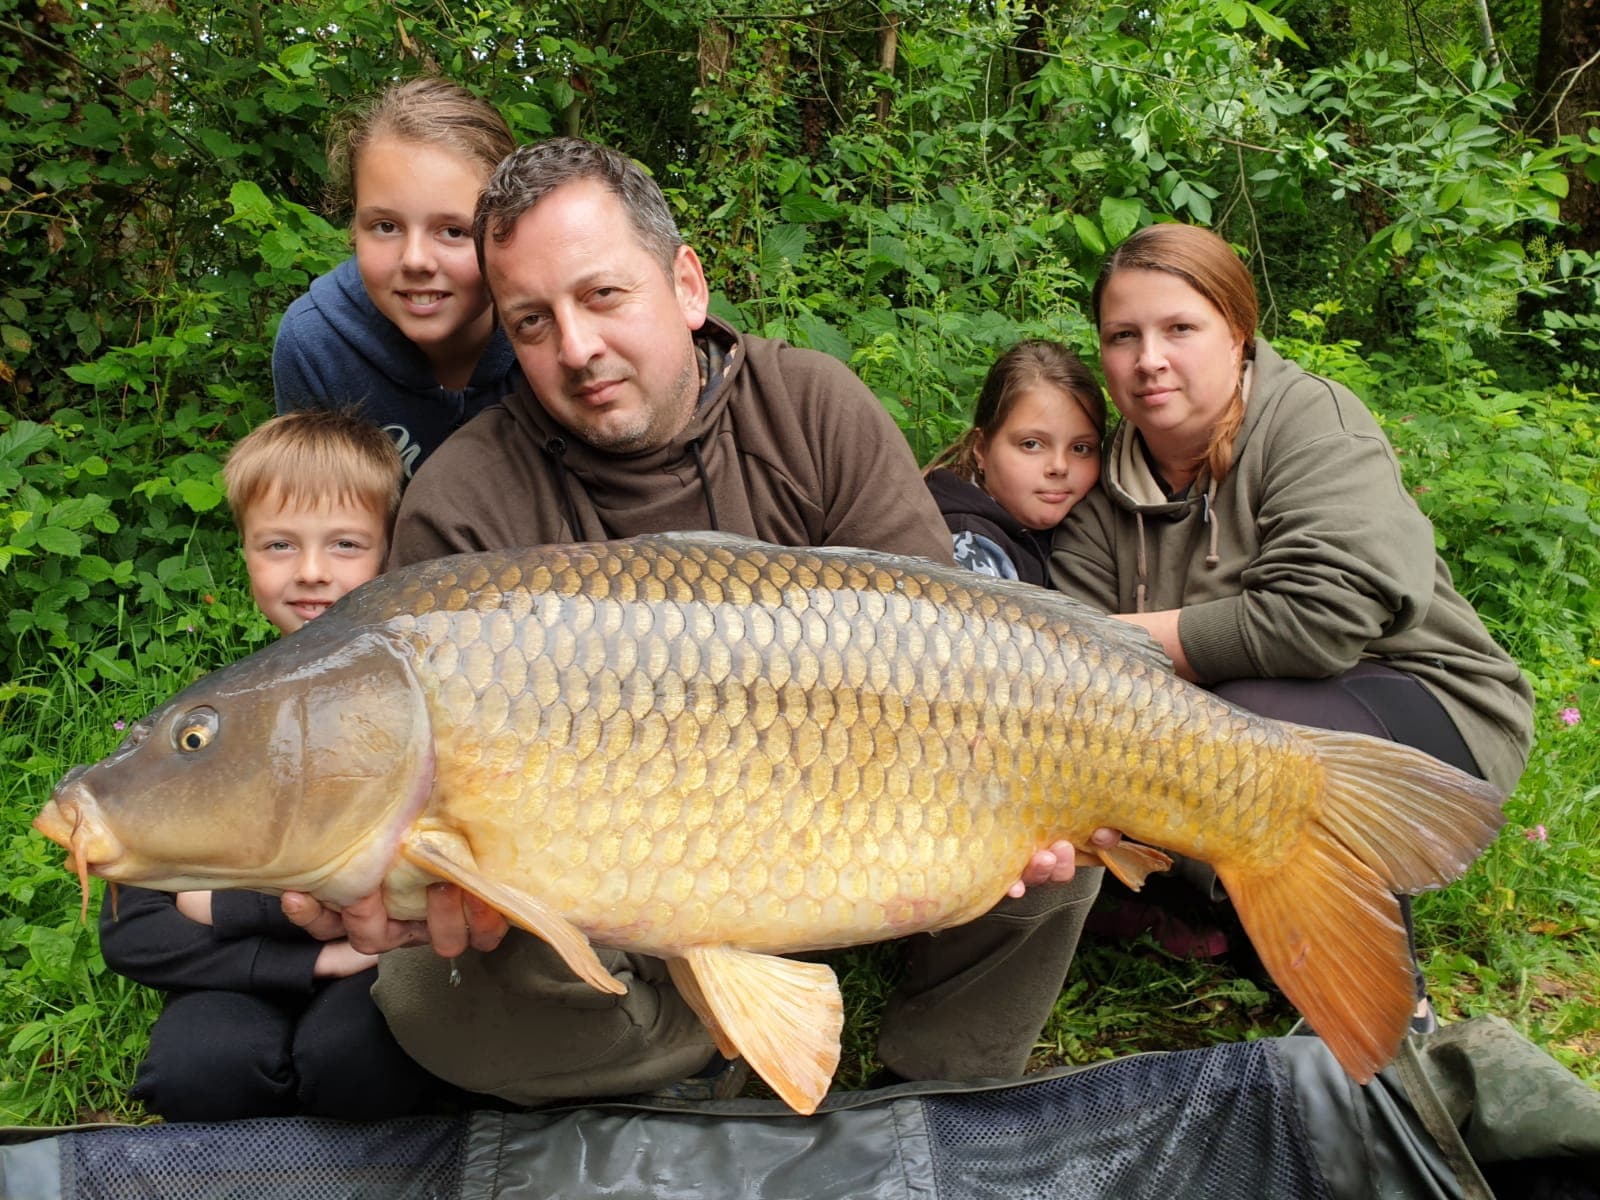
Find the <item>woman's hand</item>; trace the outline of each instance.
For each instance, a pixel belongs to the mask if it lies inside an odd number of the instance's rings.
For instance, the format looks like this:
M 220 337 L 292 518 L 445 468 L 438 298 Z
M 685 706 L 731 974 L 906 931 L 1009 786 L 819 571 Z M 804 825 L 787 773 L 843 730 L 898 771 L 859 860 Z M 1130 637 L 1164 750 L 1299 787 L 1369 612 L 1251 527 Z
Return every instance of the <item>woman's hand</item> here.
M 1196 677 L 1183 649 L 1178 630 L 1181 609 L 1169 609 L 1152 612 L 1129 614 L 1114 614 L 1117 619 L 1144 628 L 1166 653 L 1171 660 L 1176 674 L 1189 682 L 1197 682 Z
M 1049 847 L 1036 851 L 1023 871 L 1021 878 L 1012 884 L 1006 895 L 1011 898 L 1021 898 L 1029 886 L 1043 886 L 1069 882 L 1076 874 L 1077 858 L 1074 848 L 1070 842 L 1062 840 L 1052 843 Z M 1114 847 L 1121 839 L 1121 832 L 1102 827 L 1095 830 L 1091 837 L 1089 850 Z

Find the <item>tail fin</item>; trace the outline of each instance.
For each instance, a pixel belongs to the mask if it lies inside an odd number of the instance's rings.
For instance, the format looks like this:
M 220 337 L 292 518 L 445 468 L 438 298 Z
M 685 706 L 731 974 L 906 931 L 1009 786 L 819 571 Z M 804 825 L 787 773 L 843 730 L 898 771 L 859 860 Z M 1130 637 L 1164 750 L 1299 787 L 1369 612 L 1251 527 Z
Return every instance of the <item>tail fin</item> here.
M 1490 842 L 1503 821 L 1500 808 L 1504 798 L 1496 788 L 1412 748 L 1359 735 L 1299 727 L 1296 733 L 1314 745 L 1325 775 L 1324 804 L 1288 863 L 1269 868 L 1217 864 L 1217 871 L 1265 967 L 1351 1076 L 1364 1084 L 1395 1056 L 1415 1004 L 1412 968 L 1395 894 L 1442 886 L 1460 876 Z

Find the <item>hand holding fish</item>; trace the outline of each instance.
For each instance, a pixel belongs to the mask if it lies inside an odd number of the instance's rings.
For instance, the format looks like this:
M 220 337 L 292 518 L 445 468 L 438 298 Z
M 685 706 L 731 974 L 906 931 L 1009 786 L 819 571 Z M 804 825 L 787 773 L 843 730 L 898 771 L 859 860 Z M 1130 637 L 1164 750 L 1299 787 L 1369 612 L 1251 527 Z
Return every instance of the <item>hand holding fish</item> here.
M 376 956 L 356 950 L 347 939 L 342 938 L 326 942 L 322 947 L 313 965 L 313 978 L 317 980 L 330 980 L 350 977 L 377 965 L 378 960 Z
M 452 958 L 470 948 L 486 952 L 497 947 L 510 928 L 502 914 L 453 885 L 441 883 L 427 887 L 427 920 L 407 921 L 393 919 L 385 908 L 381 891 L 376 891 L 340 909 L 327 908 L 305 892 L 285 892 L 280 902 L 287 919 L 321 940 L 346 939 L 360 954 L 375 955 L 402 948 L 430 945 L 443 957 Z
M 509 922 L 496 910 L 453 885 L 440 883 L 428 887 L 428 916 L 426 922 L 393 920 L 385 910 L 380 892 L 375 892 L 340 910 L 327 908 L 305 893 L 285 892 L 281 902 L 287 918 L 321 940 L 346 939 L 363 954 L 376 955 L 390 950 L 430 944 L 441 957 L 452 958 L 470 948 L 486 952 L 497 947 L 510 929 Z M 1077 857 L 1070 842 L 1059 840 L 1035 852 L 1019 879 L 1006 892 L 1010 897 L 1022 897 L 1027 888 L 1067 883 L 1075 876 Z M 1121 840 L 1120 832 L 1100 827 L 1090 839 L 1095 848 L 1114 848 Z
M 1029 887 L 1067 883 L 1076 875 L 1077 855 L 1071 842 L 1057 841 L 1046 848 L 1035 852 L 1019 878 L 1006 892 L 1010 898 L 1021 898 Z M 1091 847 L 1099 849 L 1110 849 L 1120 843 L 1121 834 L 1117 831 L 1101 827 L 1095 830 L 1091 838 Z M 1091 862 L 1083 865 L 1096 865 Z

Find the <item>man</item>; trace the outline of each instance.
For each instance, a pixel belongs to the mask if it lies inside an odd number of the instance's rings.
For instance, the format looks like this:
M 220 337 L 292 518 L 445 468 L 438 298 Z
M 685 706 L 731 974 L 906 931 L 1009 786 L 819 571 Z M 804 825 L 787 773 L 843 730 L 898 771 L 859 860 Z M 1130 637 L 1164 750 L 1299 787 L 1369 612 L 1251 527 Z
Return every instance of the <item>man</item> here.
M 483 272 L 525 378 L 515 393 L 452 436 L 419 470 L 397 518 L 391 567 L 455 552 L 683 530 L 722 530 L 795 546 L 850 545 L 951 562 L 950 538 L 903 438 L 871 393 L 845 366 L 823 354 L 740 334 L 708 314 L 709 289 L 697 255 L 682 240 L 659 188 L 626 156 L 579 140 L 557 139 L 519 150 L 502 163 L 479 200 L 473 228 Z M 428 1069 L 463 1087 L 525 1104 L 650 1090 L 716 1066 L 712 1040 L 677 993 L 659 959 L 602 950 L 602 961 L 628 988 L 620 998 L 601 994 L 575 977 L 550 948 L 444 884 L 431 889 L 427 931 L 389 920 L 371 898 L 335 919 L 304 897 L 285 898 L 293 919 L 373 952 L 428 940 L 432 949 L 385 954 L 374 995 L 402 1045 Z M 1026 883 L 1073 880 L 1069 886 L 1022 891 L 967 927 L 906 940 L 906 976 L 885 1011 L 879 1057 L 900 1078 L 1019 1076 L 1063 980 L 1102 871 L 1074 872 L 1071 848 L 1063 843 L 1035 856 Z M 456 984 L 439 955 L 456 958 Z

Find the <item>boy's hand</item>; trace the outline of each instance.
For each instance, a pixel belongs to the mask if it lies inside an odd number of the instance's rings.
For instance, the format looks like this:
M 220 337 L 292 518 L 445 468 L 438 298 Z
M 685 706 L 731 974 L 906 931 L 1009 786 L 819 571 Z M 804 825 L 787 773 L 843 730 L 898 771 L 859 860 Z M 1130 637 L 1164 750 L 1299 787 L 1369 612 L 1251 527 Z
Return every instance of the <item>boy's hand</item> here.
M 376 955 L 364 954 L 354 949 L 346 939 L 327 941 L 321 948 L 314 964 L 313 979 L 334 979 L 352 976 L 379 963 Z
M 175 901 L 178 911 L 191 920 L 206 926 L 213 925 L 212 910 L 212 892 L 209 890 L 180 892 L 176 894 Z

